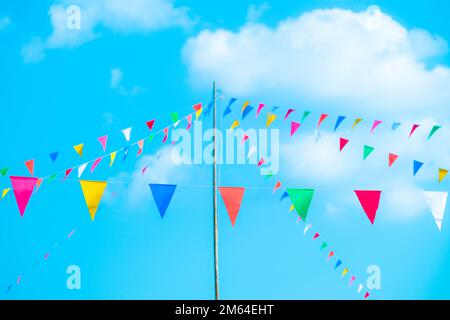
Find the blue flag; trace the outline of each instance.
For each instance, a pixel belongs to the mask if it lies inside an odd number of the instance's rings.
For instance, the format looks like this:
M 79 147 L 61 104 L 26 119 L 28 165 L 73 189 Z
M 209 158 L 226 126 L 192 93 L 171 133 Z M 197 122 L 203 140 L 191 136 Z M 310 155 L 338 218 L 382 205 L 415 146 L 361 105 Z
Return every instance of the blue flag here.
M 204 108 L 203 114 L 204 116 L 208 116 L 210 113 L 212 109 L 213 103 L 213 101 L 211 101 L 211 103 L 210 101 L 205 109 Z
M 125 147 L 124 150 L 123 159 L 122 157 L 122 162 L 126 160 L 128 154 L 129 148 L 130 147 Z
M 244 110 L 242 114 L 242 121 L 254 108 L 251 106 L 247 106 Z
M 280 199 L 280 202 L 284 199 L 288 197 L 289 196 L 288 192 L 285 191 L 282 195 Z
M 343 116 L 339 116 L 335 125 L 334 132 L 336 132 L 336 131 L 341 124 L 345 119 L 347 117 Z
M 339 259 L 336 263 L 335 267 L 333 268 L 336 269 L 342 264 L 342 261 Z
M 159 212 L 161 216 L 161 218 L 164 218 L 165 213 L 174 193 L 177 186 L 176 185 L 160 184 L 149 184 L 152 194 Z
M 235 98 L 231 98 L 227 106 L 224 111 L 223 116 L 224 117 L 230 113 L 231 113 L 231 105 L 235 102 L 236 102 L 237 99 Z
M 53 162 L 55 162 L 57 158 L 59 153 L 58 152 L 54 152 L 48 155 L 50 156 L 50 157 Z
M 414 169 L 413 173 L 414 177 L 422 167 L 424 163 L 414 160 L 413 170 Z
M 394 122 L 396 123 L 393 123 L 392 128 L 393 132 L 394 131 L 402 124 L 398 122 Z

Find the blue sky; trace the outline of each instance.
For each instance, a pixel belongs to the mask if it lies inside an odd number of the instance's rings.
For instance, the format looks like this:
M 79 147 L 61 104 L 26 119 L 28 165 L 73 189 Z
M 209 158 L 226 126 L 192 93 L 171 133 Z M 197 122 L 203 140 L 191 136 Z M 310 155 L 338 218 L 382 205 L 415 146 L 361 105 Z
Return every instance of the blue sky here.
M 157 130 L 170 123 L 170 111 L 187 114 L 194 103 L 210 101 L 212 80 L 226 93 L 223 106 L 232 95 L 239 99 L 234 108 L 236 115 L 244 101 L 297 108 L 291 119 L 299 120 L 302 110 L 312 110 L 312 115 L 294 138 L 289 138 L 288 123 L 278 119 L 272 127 L 280 129 L 280 173 L 268 181 L 252 166 L 221 166 L 221 185 L 257 187 L 247 189 L 234 229 L 220 200 L 220 297 L 227 299 L 361 299 L 333 267 L 310 236 L 302 237 L 303 224 L 297 224 L 288 202 L 279 203 L 279 194 L 272 196 L 271 188 L 279 178 L 285 186 L 316 189 L 308 221 L 364 285 L 368 265 L 378 265 L 382 271 L 381 289 L 371 292 L 376 299 L 450 299 L 448 223 L 445 219 L 440 233 L 419 191 L 447 191 L 449 182 L 437 183 L 436 167 L 450 164 L 450 154 L 442 146 L 446 144 L 450 78 L 447 44 L 450 33 L 444 14 L 448 4 L 431 4 L 427 1 L 286 1 L 280 2 L 228 1 L 211 5 L 204 1 L 133 1 L 124 9 L 119 1 L 17 1 L 0 4 L 0 133 L 2 137 L 1 167 L 10 167 L 10 174 L 27 175 L 24 160 L 36 159 L 36 176 L 45 176 L 102 155 L 97 137 L 109 134 L 108 152 L 126 145 L 119 130 L 133 126 L 132 141 L 148 136 L 145 120 L 157 119 Z M 103 162 L 93 175 L 86 171 L 84 178 L 97 180 L 137 178 L 126 190 L 123 184 L 110 184 L 94 223 L 91 222 L 77 181 L 45 183 L 32 199 L 24 218 L 20 217 L 12 193 L 0 202 L 0 298 L 25 299 L 174 299 L 213 299 L 211 188 L 192 188 L 191 184 L 211 184 L 211 166 L 173 166 L 157 138 L 145 147 L 144 157 L 136 160 L 134 148 L 125 163 L 117 162 L 111 170 Z M 351 191 L 355 189 L 384 190 L 375 226 L 370 225 Z M 165 217 L 161 220 L 146 182 L 180 183 Z M 61 27 L 61 9 L 78 3 L 82 10 L 82 30 L 74 34 Z M 66 267 L 73 264 L 81 266 L 82 290 L 66 289 Z M 314 128 L 320 113 L 329 113 L 318 140 Z M 364 163 L 361 158 L 363 144 L 373 145 L 377 151 Z M 421 174 L 413 178 L 411 172 L 414 158 L 426 162 Z M 387 169 L 387 152 L 399 153 L 398 167 Z M 336 152 L 340 135 L 352 140 L 345 153 Z M 331 133 L 337 116 L 343 114 L 349 116 L 338 133 Z M 430 128 L 437 123 L 445 126 L 431 141 L 425 140 Z M 242 128 L 264 128 L 263 121 L 250 119 L 243 121 Z M 51 247 L 76 227 L 76 235 L 56 249 Z M 5 295 L 6 287 L 25 271 L 23 282 Z M 85 142 L 84 157 L 80 160 L 71 147 Z M 368 133 L 374 119 L 385 121 L 373 136 Z M 407 138 L 412 123 L 423 124 L 412 139 Z M 349 129 L 355 117 L 366 119 L 356 130 Z M 404 123 L 395 133 L 388 129 L 393 120 Z M 49 152 L 60 151 L 56 164 L 49 161 Z M 149 163 L 148 175 L 138 178 L 140 169 Z M 0 190 L 9 186 L 8 178 L 0 178 Z M 230 127 L 232 118 L 223 119 L 223 129 Z M 52 253 L 46 262 L 42 257 L 48 250 Z M 204 118 L 204 126 L 210 126 L 211 118 Z

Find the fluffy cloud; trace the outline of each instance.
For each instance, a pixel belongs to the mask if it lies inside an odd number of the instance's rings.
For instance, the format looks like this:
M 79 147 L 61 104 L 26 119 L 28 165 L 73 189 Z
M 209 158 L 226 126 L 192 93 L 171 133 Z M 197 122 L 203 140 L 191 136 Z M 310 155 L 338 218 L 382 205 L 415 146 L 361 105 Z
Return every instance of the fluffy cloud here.
M 334 106 L 340 110 L 364 110 L 365 114 L 378 114 L 387 111 L 392 115 L 402 115 L 406 110 L 410 114 L 421 115 L 432 112 L 436 115 L 449 115 L 447 106 L 450 102 L 450 71 L 447 66 L 430 64 L 447 52 L 447 43 L 443 39 L 424 30 L 416 29 L 409 30 L 376 7 L 371 7 L 361 13 L 340 9 L 314 10 L 296 18 L 283 20 L 274 28 L 258 23 L 248 22 L 236 32 L 224 29 L 203 31 L 188 40 L 183 50 L 183 57 L 189 69 L 190 79 L 195 86 L 207 87 L 214 78 L 223 89 L 235 95 L 256 96 L 263 101 L 291 104 L 299 103 L 314 106 Z
M 130 0 L 126 1 L 118 0 L 81 0 L 76 3 L 80 9 L 81 24 L 79 29 L 67 27 L 69 17 L 74 14 L 74 10 L 69 10 L 72 3 L 67 0 L 62 0 L 50 7 L 49 12 L 53 32 L 45 39 L 36 39 L 24 46 L 22 53 L 25 62 L 36 62 L 45 57 L 45 50 L 66 47 L 75 47 L 92 40 L 99 36 L 102 28 L 106 28 L 119 33 L 139 32 L 144 33 L 171 27 L 188 28 L 193 22 L 188 13 L 188 9 L 184 7 L 175 7 L 172 0 Z

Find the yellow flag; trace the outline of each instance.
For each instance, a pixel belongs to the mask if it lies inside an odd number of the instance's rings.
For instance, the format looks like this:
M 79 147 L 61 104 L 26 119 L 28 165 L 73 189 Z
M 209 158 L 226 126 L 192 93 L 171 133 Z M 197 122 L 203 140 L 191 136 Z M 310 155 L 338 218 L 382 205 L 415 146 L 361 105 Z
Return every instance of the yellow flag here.
M 199 118 L 202 112 L 202 108 L 200 108 L 196 111 L 195 116 L 196 114 L 196 120 Z
M 348 272 L 349 271 L 348 268 L 345 268 L 342 273 L 341 276 L 342 277 L 344 277 Z
M 235 120 L 232 124 L 230 128 L 232 130 L 238 126 L 240 125 L 238 124 L 240 124 L 238 120 Z
M 249 101 L 245 101 L 242 108 L 241 112 L 244 112 L 245 108 L 246 109 L 250 102 Z
M 11 188 L 7 188 L 2 191 L 2 195 L 1 199 L 2 199 L 7 195 Z
M 441 183 L 447 175 L 449 171 L 445 169 L 440 168 L 439 171 L 439 183 Z
M 276 118 L 276 115 L 272 114 L 273 113 L 268 113 L 267 116 L 266 125 L 267 129 Z
M 295 208 L 296 207 L 292 204 L 289 210 L 289 212 L 292 212 Z
M 85 200 L 87 206 L 92 220 L 93 222 L 99 205 L 103 195 L 105 189 L 107 185 L 107 182 L 97 181 L 92 181 L 80 180 L 80 183 Z
M 73 147 L 79 156 L 81 157 L 83 153 L 83 150 L 84 144 L 81 144 L 77 145 Z
M 354 129 L 359 123 L 363 121 L 363 119 L 361 118 L 357 118 L 352 126 L 352 129 Z
M 117 152 L 115 151 L 111 153 L 110 156 L 110 166 L 111 168 L 114 163 L 116 156 Z

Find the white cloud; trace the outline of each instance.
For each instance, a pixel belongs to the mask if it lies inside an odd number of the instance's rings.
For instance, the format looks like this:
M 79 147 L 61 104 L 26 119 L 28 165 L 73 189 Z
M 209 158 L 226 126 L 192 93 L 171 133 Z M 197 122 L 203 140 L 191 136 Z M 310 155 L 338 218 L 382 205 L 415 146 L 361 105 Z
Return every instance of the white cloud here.
M 258 5 L 254 4 L 253 4 L 248 7 L 247 14 L 247 21 L 251 22 L 255 22 L 259 21 L 265 12 L 270 9 L 270 5 L 266 2 L 264 2 Z
M 132 96 L 136 95 L 145 91 L 146 89 L 140 86 L 135 85 L 130 88 L 125 87 L 122 83 L 123 77 L 123 73 L 121 69 L 119 68 L 112 68 L 111 71 L 110 87 L 114 90 L 116 90 L 119 94 L 128 96 Z
M 340 110 L 364 110 L 364 114 L 382 114 L 388 111 L 390 115 L 419 114 L 449 115 L 450 91 L 450 69 L 444 65 L 426 66 L 430 59 L 444 55 L 447 51 L 447 44 L 443 39 L 424 30 L 415 29 L 409 30 L 376 7 L 371 7 L 362 13 L 339 9 L 316 10 L 303 14 L 297 18 L 283 20 L 274 28 L 258 23 L 247 23 L 236 32 L 224 29 L 212 31 L 204 30 L 187 41 L 183 50 L 183 57 L 188 67 L 191 81 L 197 87 L 207 87 L 214 78 L 225 91 L 238 96 L 257 96 L 261 101 L 291 104 L 297 102 L 303 105 L 335 107 Z
M 189 15 L 189 10 L 185 7 L 175 7 L 172 0 L 79 0 L 77 3 L 81 10 L 81 29 L 71 29 L 67 28 L 67 22 L 70 15 L 66 12 L 68 7 L 73 4 L 70 0 L 62 0 L 51 6 L 49 10 L 50 19 L 53 31 L 47 38 L 41 40 L 43 45 L 38 48 L 35 46 L 31 46 L 37 52 L 39 48 L 40 53 L 33 54 L 36 57 L 44 58 L 44 50 L 66 47 L 76 47 L 92 40 L 101 35 L 101 29 L 104 28 L 120 33 L 146 33 L 170 27 L 177 27 L 186 28 L 192 25 L 193 22 Z M 26 59 L 28 55 L 24 55 L 25 62 L 37 62 L 39 59 Z M 30 43 L 24 46 L 30 48 Z
M 8 17 L 0 17 L 0 31 L 6 29 L 11 23 L 11 19 Z

